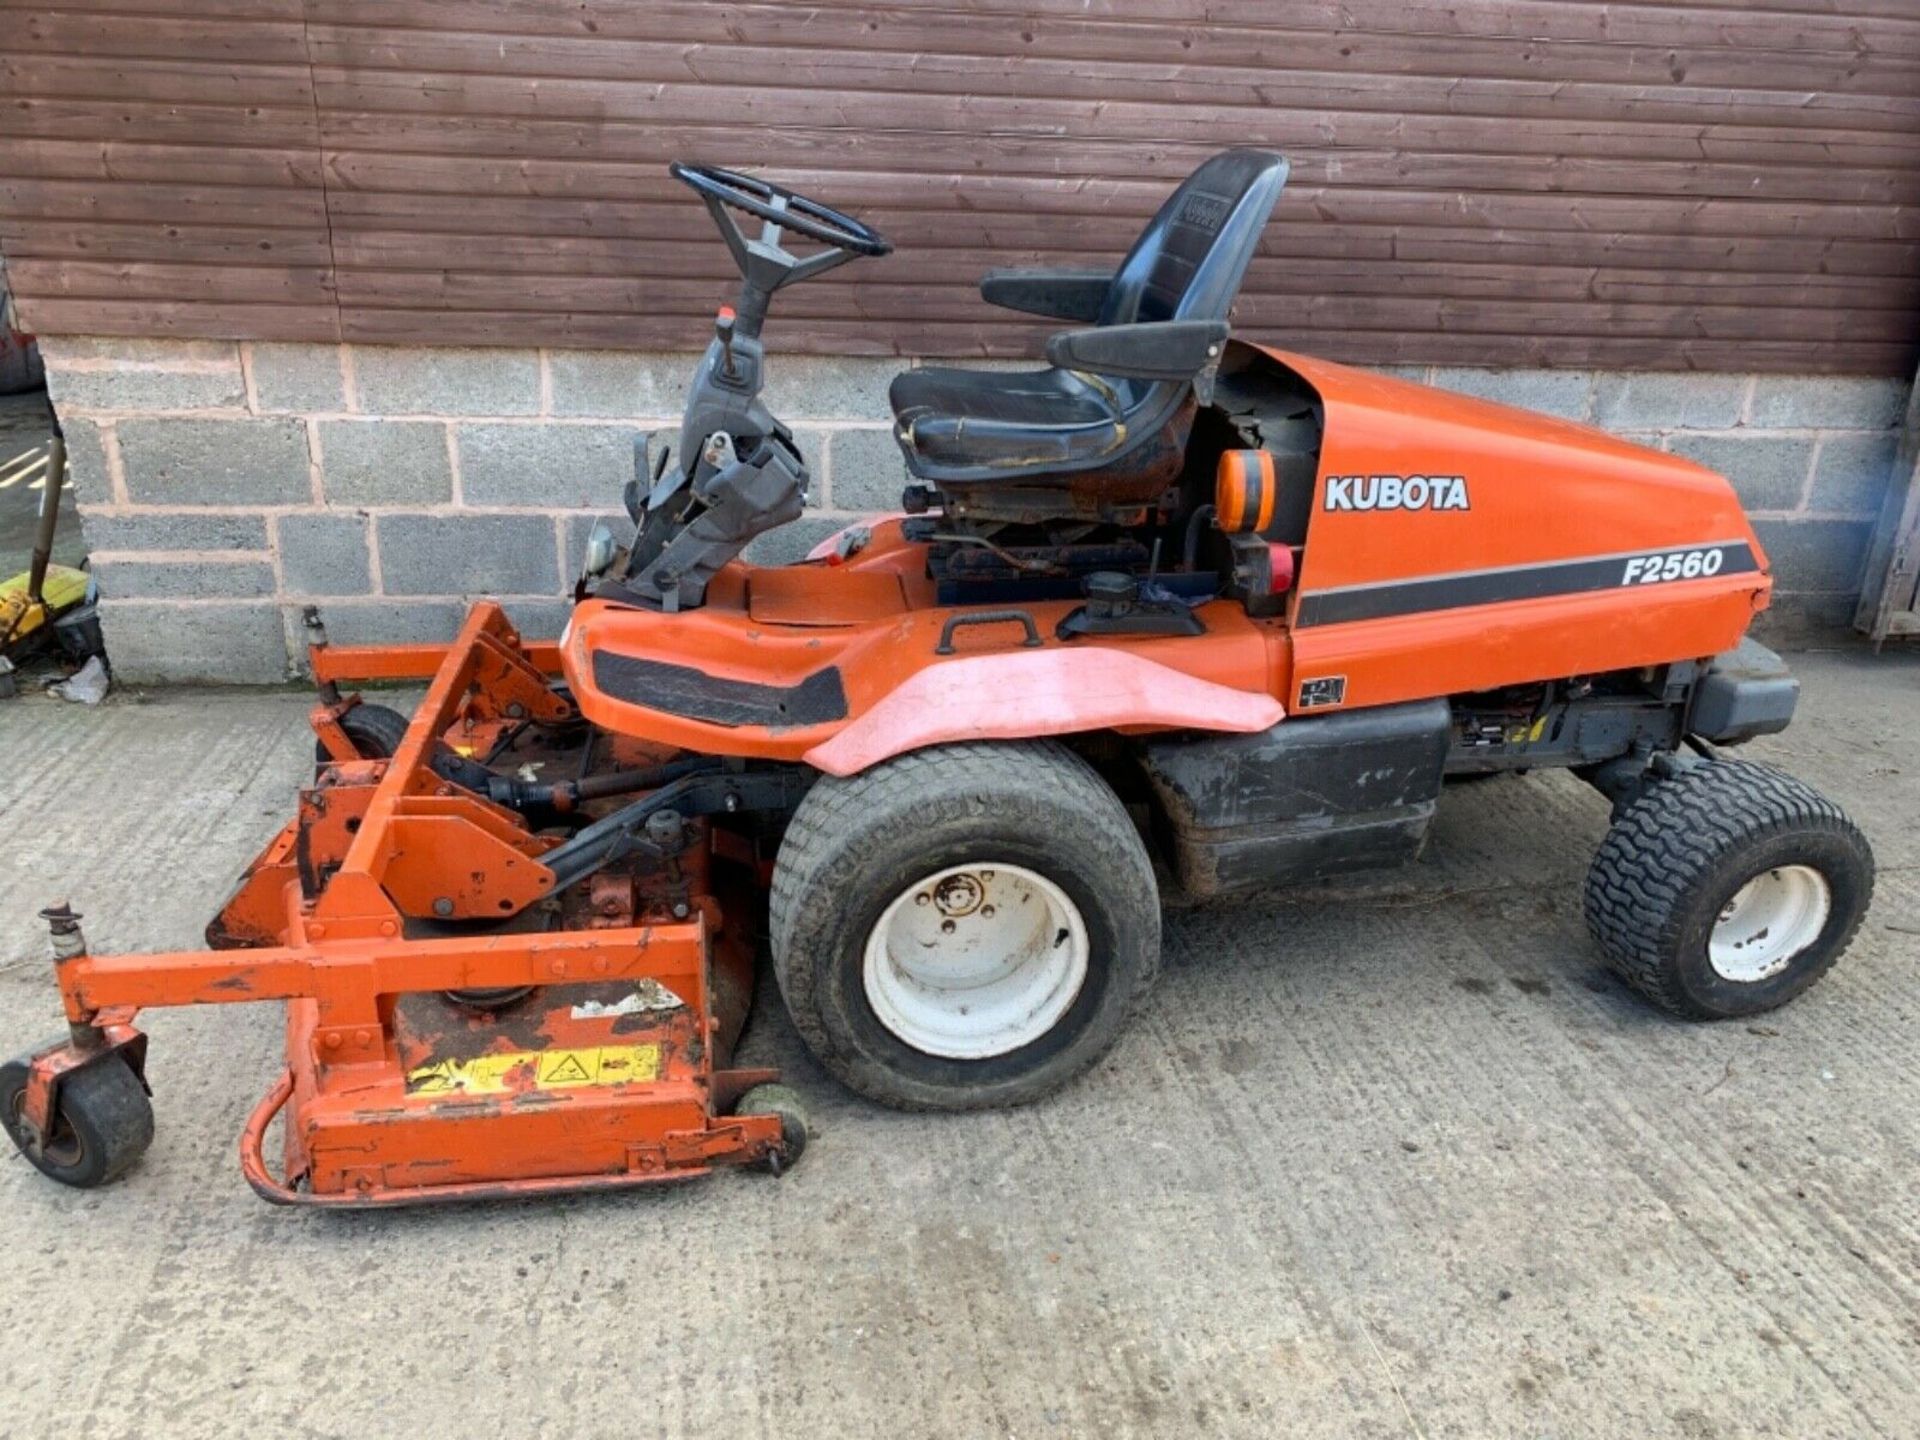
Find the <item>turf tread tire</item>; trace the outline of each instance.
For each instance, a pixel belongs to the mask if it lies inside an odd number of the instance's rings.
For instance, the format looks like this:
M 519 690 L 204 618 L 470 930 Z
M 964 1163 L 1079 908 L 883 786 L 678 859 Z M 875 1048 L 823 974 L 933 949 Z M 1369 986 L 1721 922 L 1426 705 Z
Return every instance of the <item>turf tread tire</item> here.
M 1758 762 L 1721 760 L 1691 764 L 1667 777 L 1657 778 L 1621 813 L 1604 838 L 1588 871 L 1583 907 L 1587 924 L 1616 974 L 1659 1007 L 1686 1019 L 1732 1018 L 1777 1007 L 1809 987 L 1834 965 L 1858 929 L 1873 893 L 1873 859 L 1865 838 L 1836 804 L 1797 779 Z M 1703 905 L 1719 907 L 1742 866 L 1736 860 L 1792 836 L 1857 862 L 1847 892 L 1845 910 L 1779 979 L 1736 1007 L 1706 1003 L 1690 989 L 1680 967 L 1682 953 L 1694 944 Z
M 1055 740 L 1007 742 L 965 742 L 908 752 L 848 778 L 822 777 L 792 816 L 778 855 L 771 888 L 769 926 L 776 977 L 797 1031 L 821 1064 L 854 1091 L 895 1108 L 916 1111 L 976 1109 L 1026 1104 L 1056 1090 L 1092 1066 L 1111 1048 L 1156 979 L 1160 955 L 1160 914 L 1157 884 L 1145 846 L 1119 798 L 1086 760 Z M 875 1061 L 837 1016 L 825 970 L 846 954 L 845 915 L 893 849 L 980 831 L 1000 820 L 1058 839 L 1050 858 L 1071 857 L 1073 870 L 1091 887 L 1107 890 L 1118 943 L 1105 955 L 1096 944 L 1093 964 L 1107 966 L 1100 1007 L 1085 1036 L 1026 1075 L 970 1087 L 923 1083 Z M 1050 877 L 1065 884 L 1065 870 Z

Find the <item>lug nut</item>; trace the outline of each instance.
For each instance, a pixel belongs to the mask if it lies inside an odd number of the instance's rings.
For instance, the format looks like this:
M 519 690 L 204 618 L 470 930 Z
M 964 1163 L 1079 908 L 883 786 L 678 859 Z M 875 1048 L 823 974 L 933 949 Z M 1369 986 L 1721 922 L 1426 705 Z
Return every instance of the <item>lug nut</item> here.
M 942 922 L 941 928 L 943 933 L 954 933 L 956 926 L 955 922 L 950 919 Z

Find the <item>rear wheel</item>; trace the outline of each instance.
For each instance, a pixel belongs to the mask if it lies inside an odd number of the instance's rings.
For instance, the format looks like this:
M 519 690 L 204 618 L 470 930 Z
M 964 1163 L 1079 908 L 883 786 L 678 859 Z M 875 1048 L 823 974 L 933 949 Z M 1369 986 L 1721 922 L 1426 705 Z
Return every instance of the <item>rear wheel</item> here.
M 1144 845 L 1115 794 L 1082 759 L 1055 742 L 952 745 L 904 755 L 849 779 L 822 778 L 795 812 L 776 864 L 770 920 L 776 972 L 797 1028 L 826 1068 L 863 1095 L 905 1109 L 966 1109 L 1029 1102 L 1065 1084 L 1109 1050 L 1158 968 L 1160 915 L 1154 877 Z
M 0 1119 L 14 1143 L 44 1175 L 75 1188 L 94 1188 L 119 1177 L 148 1149 L 154 1134 L 153 1111 L 143 1083 L 121 1056 L 114 1054 L 97 1059 L 62 1079 L 57 1093 L 53 1126 L 43 1148 L 30 1149 L 23 1114 L 30 1061 L 23 1058 L 0 1066 Z
M 1836 805 L 1794 778 L 1750 761 L 1699 762 L 1653 782 L 1619 817 L 1596 854 L 1585 891 L 1585 918 L 1615 970 L 1644 995 L 1671 1012 L 1690 1019 L 1733 1018 L 1777 1007 L 1809 987 L 1834 964 L 1857 930 L 1872 896 L 1875 864 L 1866 839 Z

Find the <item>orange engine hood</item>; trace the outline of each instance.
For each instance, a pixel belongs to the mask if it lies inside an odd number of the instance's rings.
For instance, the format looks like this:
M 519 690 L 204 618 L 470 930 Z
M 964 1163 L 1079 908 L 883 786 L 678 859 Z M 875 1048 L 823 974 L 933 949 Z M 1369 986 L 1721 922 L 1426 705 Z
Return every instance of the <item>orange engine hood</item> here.
M 1764 557 L 1728 480 L 1692 461 L 1636 445 L 1594 428 L 1313 358 L 1269 351 L 1315 389 L 1325 410 L 1318 492 L 1300 586 L 1303 591 L 1432 574 L 1732 542 L 1751 545 L 1763 586 Z M 1406 505 L 1405 480 L 1427 478 L 1417 507 Z M 1401 503 L 1384 508 L 1393 491 L 1375 483 L 1376 477 L 1401 480 Z
M 1321 447 L 1304 552 L 1290 612 L 1297 666 L 1291 704 L 1364 705 L 1709 656 L 1736 643 L 1772 588 L 1765 557 L 1728 480 L 1690 461 L 1622 441 L 1596 429 L 1296 354 L 1236 346 L 1228 364 L 1280 364 L 1311 386 L 1324 408 Z

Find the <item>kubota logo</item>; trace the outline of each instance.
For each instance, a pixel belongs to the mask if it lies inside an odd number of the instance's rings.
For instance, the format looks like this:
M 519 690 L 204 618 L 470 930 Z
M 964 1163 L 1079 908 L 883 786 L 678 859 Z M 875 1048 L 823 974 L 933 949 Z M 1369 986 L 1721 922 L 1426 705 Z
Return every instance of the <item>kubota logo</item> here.
M 1328 476 L 1325 490 L 1325 509 L 1329 511 L 1416 510 L 1447 511 L 1468 511 L 1470 507 L 1467 484 L 1463 476 Z

